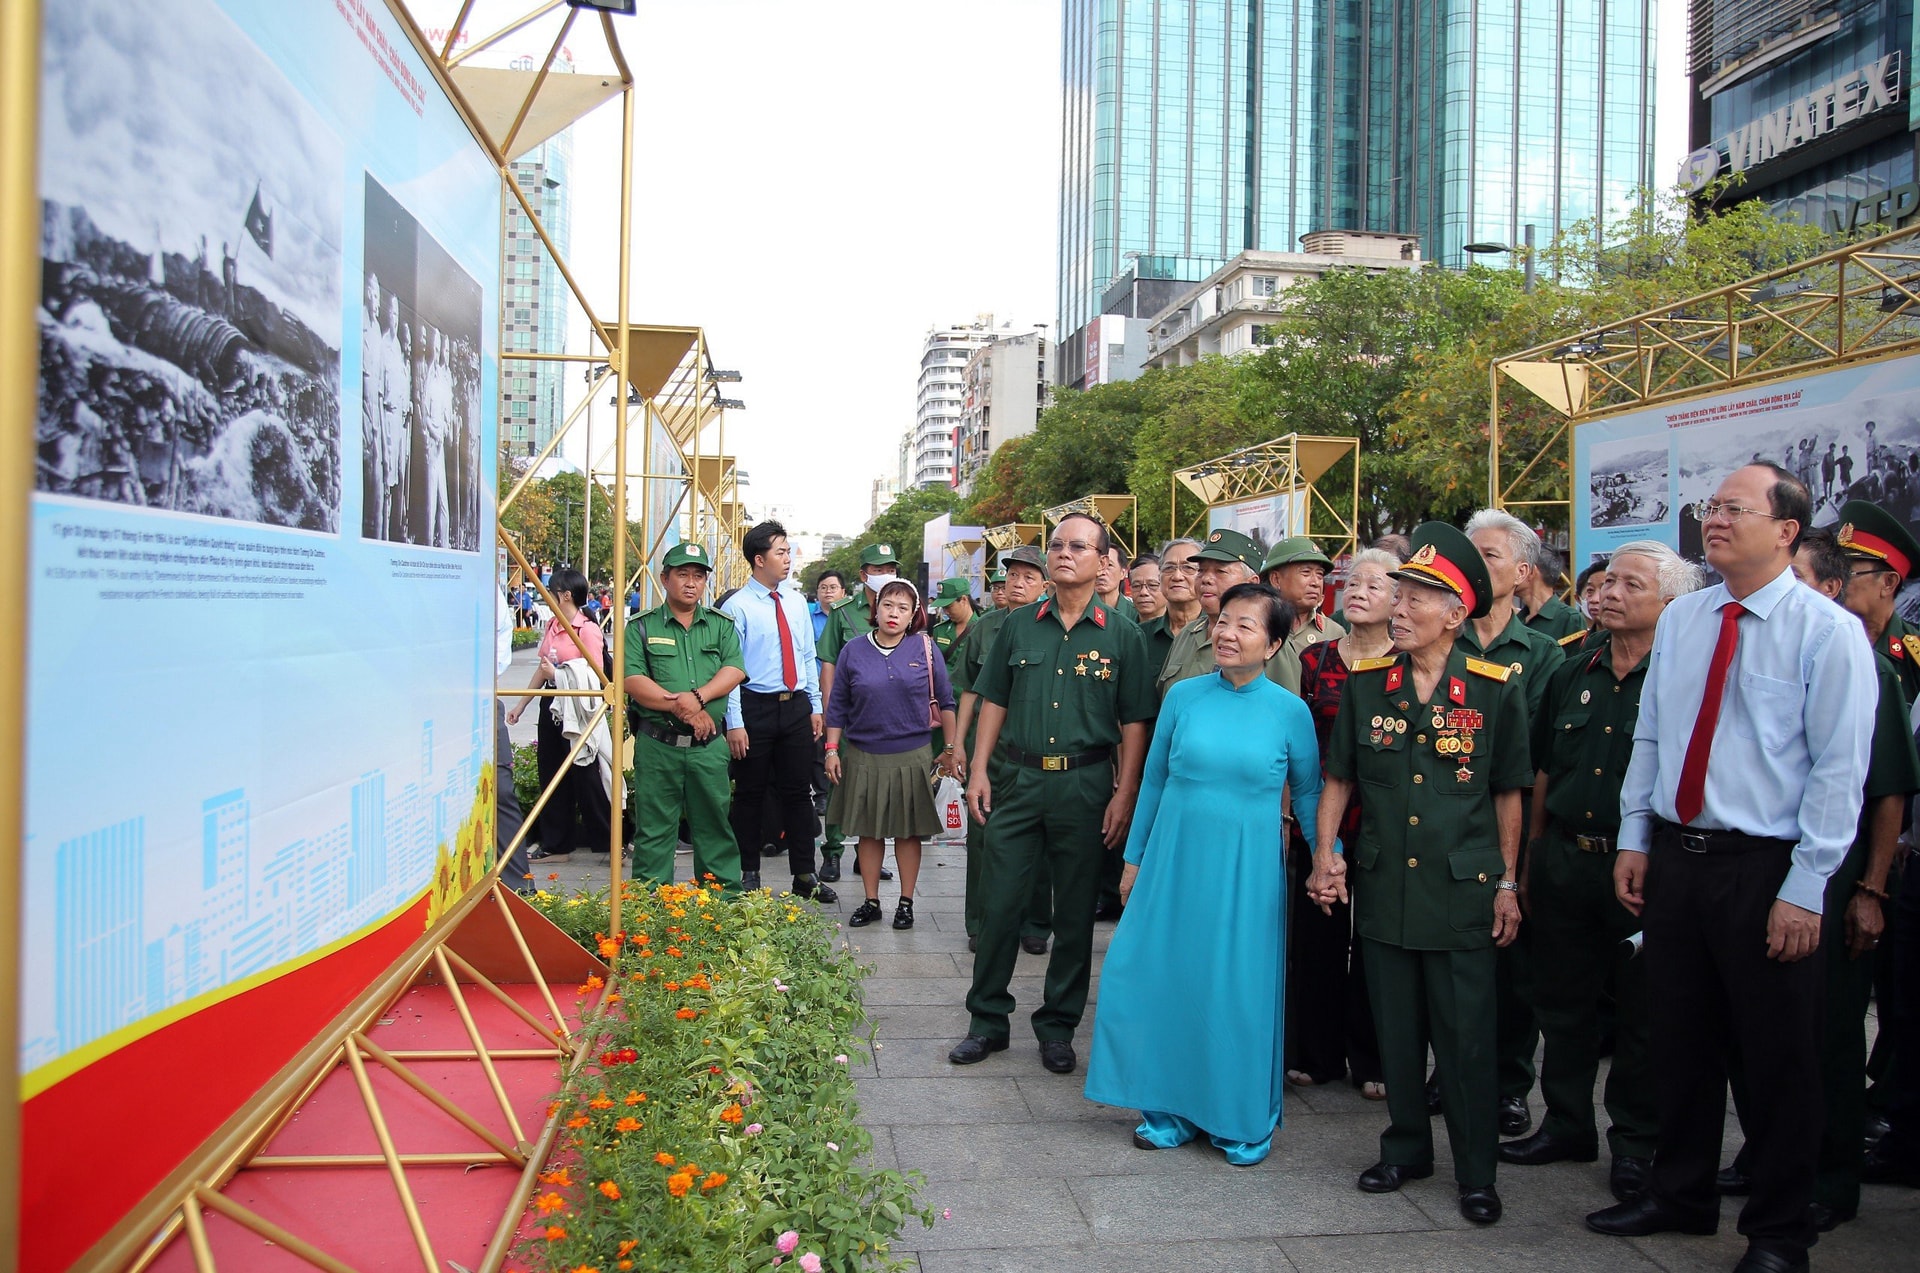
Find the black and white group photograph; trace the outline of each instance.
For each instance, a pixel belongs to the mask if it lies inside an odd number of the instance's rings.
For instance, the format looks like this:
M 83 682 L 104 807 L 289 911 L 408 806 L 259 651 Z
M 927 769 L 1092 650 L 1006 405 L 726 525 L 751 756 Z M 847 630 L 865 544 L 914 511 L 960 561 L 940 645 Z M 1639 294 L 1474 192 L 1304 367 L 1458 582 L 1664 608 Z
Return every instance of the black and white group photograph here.
M 1670 476 L 1669 453 L 1665 437 L 1640 437 L 1595 443 L 1590 449 L 1590 523 L 1595 529 L 1664 523 L 1670 511 Z
M 480 339 L 482 287 L 387 189 L 368 173 L 365 196 L 365 258 L 362 279 L 362 534 L 366 539 L 475 552 L 480 544 L 481 480 Z
M 43 212 L 36 487 L 44 492 L 321 532 L 338 532 L 341 501 L 340 433 L 342 146 L 281 72 L 210 0 L 159 0 L 138 6 L 72 0 L 45 8 L 46 86 L 41 124 Z

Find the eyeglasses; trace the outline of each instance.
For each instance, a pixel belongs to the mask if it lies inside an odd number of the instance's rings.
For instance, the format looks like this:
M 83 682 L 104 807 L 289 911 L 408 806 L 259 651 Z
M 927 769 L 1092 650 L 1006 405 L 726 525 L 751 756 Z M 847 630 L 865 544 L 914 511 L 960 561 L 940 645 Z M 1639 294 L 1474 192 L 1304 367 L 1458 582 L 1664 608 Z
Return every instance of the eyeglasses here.
M 1869 564 L 1857 569 L 1850 569 L 1851 578 L 1860 578 L 1885 573 L 1894 573 L 1890 567 Z
M 1691 508 L 1698 521 L 1703 525 L 1718 516 L 1724 516 L 1729 524 L 1733 524 L 1750 515 L 1775 520 L 1787 520 L 1777 515 L 1736 504 L 1725 503 L 1712 499 L 1696 502 Z
M 1047 549 L 1049 553 L 1071 552 L 1076 555 L 1095 551 L 1098 545 L 1082 540 L 1072 540 L 1066 541 L 1055 539 L 1048 542 Z
M 1190 559 L 1183 561 L 1163 561 L 1161 565 L 1161 572 L 1163 576 L 1170 575 L 1192 575 L 1197 574 L 1197 565 Z

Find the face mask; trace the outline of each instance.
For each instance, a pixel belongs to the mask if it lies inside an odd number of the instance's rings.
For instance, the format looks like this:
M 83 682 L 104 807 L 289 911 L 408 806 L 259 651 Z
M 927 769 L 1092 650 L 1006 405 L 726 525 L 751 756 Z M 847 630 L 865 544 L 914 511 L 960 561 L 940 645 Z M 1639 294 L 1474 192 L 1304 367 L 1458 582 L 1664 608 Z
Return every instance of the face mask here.
M 1589 600 L 1583 596 L 1578 602 L 1578 609 L 1583 616 L 1589 620 L 1593 619 Z
M 879 591 L 896 578 L 894 574 L 876 574 L 869 575 L 865 582 L 867 588 L 877 595 Z

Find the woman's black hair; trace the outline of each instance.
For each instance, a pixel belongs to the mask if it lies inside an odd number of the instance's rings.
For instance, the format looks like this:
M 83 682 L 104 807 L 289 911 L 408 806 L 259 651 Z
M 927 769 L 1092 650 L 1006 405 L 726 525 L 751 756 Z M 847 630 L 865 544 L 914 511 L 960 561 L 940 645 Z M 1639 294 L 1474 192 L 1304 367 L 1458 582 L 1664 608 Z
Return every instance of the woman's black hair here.
M 587 581 L 583 573 L 576 568 L 563 566 L 553 571 L 548 584 L 549 591 L 556 595 L 569 595 L 574 605 L 583 609 L 587 601 L 589 590 Z
M 885 600 L 889 594 L 897 591 L 905 593 L 913 603 L 913 613 L 904 634 L 913 634 L 923 631 L 926 625 L 926 617 L 924 608 L 920 603 L 917 589 L 910 583 L 901 579 L 893 579 L 883 586 L 875 600 L 873 616 L 877 625 L 879 607 Z
M 1293 629 L 1295 617 L 1293 606 L 1277 591 L 1263 582 L 1249 581 L 1232 586 L 1222 595 L 1220 605 L 1223 612 L 1229 604 L 1241 600 L 1264 600 L 1267 604 L 1266 625 L 1269 642 L 1284 641 Z

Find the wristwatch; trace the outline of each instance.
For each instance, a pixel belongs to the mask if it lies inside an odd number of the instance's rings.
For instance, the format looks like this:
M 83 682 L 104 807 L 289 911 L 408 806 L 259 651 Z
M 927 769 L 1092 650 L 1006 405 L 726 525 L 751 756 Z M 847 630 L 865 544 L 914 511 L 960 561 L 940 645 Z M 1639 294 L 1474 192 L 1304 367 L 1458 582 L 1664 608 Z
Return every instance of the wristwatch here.
M 1519 886 L 1517 882 L 1508 880 L 1496 881 L 1495 887 L 1500 890 L 1517 892 Z

